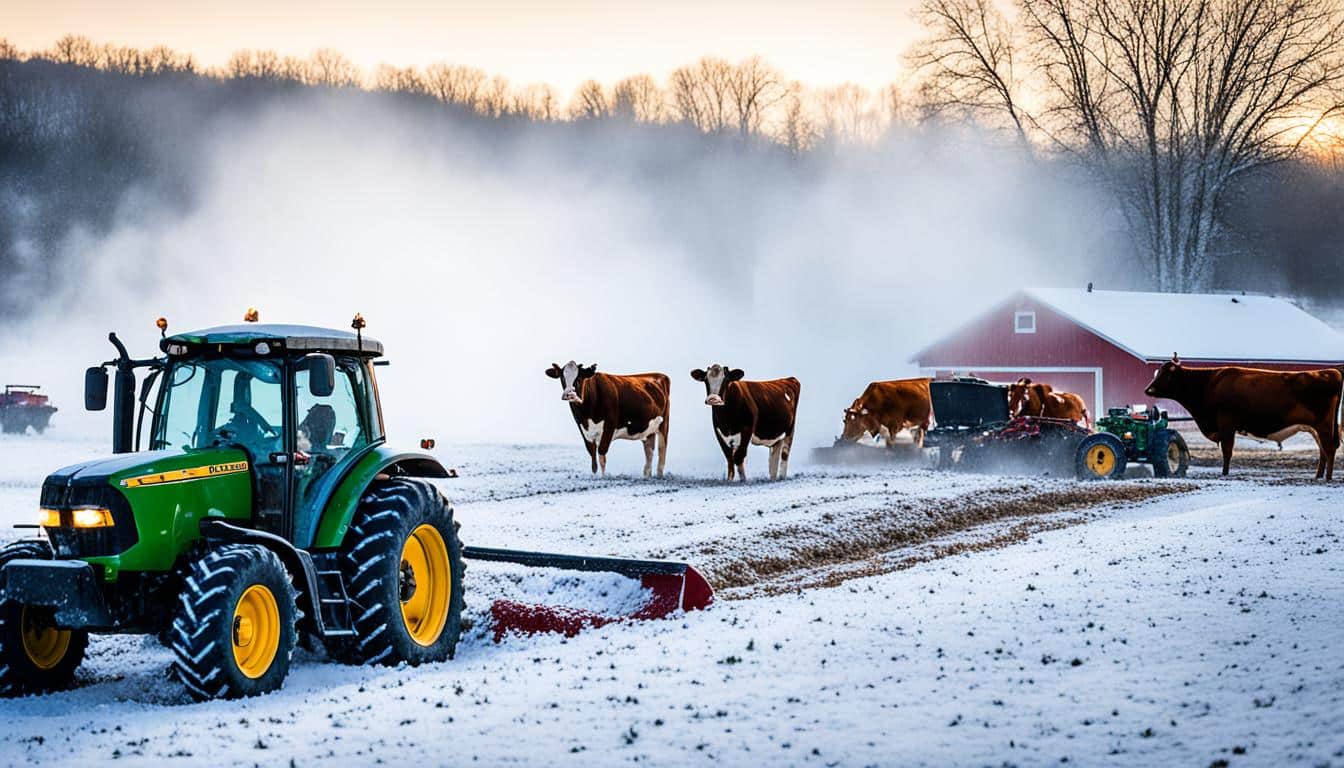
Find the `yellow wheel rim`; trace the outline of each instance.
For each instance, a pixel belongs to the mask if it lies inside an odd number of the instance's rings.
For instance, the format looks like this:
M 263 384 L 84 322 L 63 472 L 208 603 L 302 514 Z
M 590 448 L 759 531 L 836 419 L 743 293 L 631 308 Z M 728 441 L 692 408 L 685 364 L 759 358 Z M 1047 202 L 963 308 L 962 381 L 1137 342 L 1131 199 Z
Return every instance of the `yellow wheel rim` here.
M 407 630 L 414 641 L 421 646 L 430 646 L 439 639 L 447 620 L 452 589 L 452 574 L 446 545 L 441 534 L 432 525 L 424 524 L 416 528 L 407 539 L 402 549 L 399 586 L 402 616 Z
M 1173 473 L 1179 469 L 1181 460 L 1181 452 L 1178 444 L 1170 443 L 1167 452 L 1168 466 Z
M 1109 477 L 1115 469 L 1116 463 L 1116 455 L 1111 446 L 1104 444 L 1098 444 L 1088 450 L 1086 456 L 1088 469 L 1095 475 L 1101 477 Z
M 250 679 L 259 678 L 269 670 L 278 651 L 280 638 L 280 617 L 277 602 L 271 590 L 264 585 L 256 584 L 244 591 L 236 606 L 232 629 L 232 644 L 235 661 L 240 671 Z
M 29 607 L 24 605 L 21 616 L 21 632 L 23 648 L 29 660 L 40 670 L 49 670 L 56 666 L 65 656 L 70 644 L 72 632 L 68 630 L 60 630 L 30 615 Z

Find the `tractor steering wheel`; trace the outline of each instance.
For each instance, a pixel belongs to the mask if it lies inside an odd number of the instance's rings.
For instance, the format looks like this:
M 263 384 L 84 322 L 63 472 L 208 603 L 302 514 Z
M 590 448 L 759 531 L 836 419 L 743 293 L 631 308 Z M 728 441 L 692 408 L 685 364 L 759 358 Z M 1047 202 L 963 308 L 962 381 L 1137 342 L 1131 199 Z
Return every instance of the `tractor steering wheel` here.
M 273 426 L 258 412 L 249 404 L 239 404 L 236 408 L 235 414 L 241 422 L 258 431 L 264 437 L 279 437 L 279 431 Z

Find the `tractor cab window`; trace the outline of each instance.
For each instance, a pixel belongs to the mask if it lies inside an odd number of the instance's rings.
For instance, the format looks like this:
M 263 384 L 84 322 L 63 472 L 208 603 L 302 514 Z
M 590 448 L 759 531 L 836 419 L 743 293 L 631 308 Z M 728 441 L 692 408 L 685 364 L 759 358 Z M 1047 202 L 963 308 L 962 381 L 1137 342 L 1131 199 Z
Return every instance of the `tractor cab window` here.
M 299 457 L 295 465 L 298 495 L 296 508 L 302 510 L 315 501 L 326 484 L 322 482 L 333 469 L 343 465 L 371 441 L 365 415 L 366 385 L 364 368 L 355 358 L 337 358 L 335 384 L 331 395 L 323 397 L 314 396 L 309 387 L 309 371 L 299 368 L 295 374 L 296 447 Z
M 256 459 L 280 450 L 282 445 L 283 410 L 280 369 L 270 362 L 221 359 L 176 362 L 168 371 L 155 424 L 153 449 L 173 448 L 196 449 L 234 445 L 241 446 Z

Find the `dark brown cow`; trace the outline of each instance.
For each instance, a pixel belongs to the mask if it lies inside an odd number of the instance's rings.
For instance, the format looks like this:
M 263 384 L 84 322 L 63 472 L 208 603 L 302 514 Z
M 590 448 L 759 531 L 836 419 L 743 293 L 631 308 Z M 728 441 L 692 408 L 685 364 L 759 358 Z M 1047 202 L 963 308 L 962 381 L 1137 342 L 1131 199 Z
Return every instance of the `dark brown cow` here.
M 1175 356 L 1157 371 L 1146 392 L 1149 396 L 1174 400 L 1190 413 L 1201 432 L 1222 449 L 1224 475 L 1228 475 L 1235 438 L 1238 432 L 1279 442 L 1301 431 L 1312 432 L 1320 450 L 1316 478 L 1332 479 L 1334 457 L 1340 441 L 1339 425 L 1336 421 L 1344 378 L 1337 368 L 1299 372 L 1282 372 L 1239 367 L 1187 368 Z
M 843 440 L 857 442 L 870 436 L 882 438 L 888 448 L 893 448 L 895 434 L 909 427 L 916 448 L 922 447 L 925 433 L 931 427 L 933 416 L 929 378 L 871 382 L 860 396 L 845 410 Z
M 1050 384 L 1034 383 L 1028 378 L 1022 378 L 1009 387 L 1009 412 L 1014 417 L 1025 415 L 1068 420 L 1074 422 L 1082 421 L 1085 427 L 1091 429 L 1091 421 L 1084 399 L 1075 393 L 1054 391 Z
M 554 363 L 546 372 L 547 376 L 561 380 L 562 400 L 569 403 L 572 413 L 592 460 L 592 472 L 606 474 L 606 455 L 613 439 L 639 440 L 644 443 L 645 456 L 644 477 L 651 476 L 654 450 L 657 442 L 658 456 L 657 476 L 663 478 L 668 436 L 670 400 L 670 378 L 661 372 L 630 375 L 615 375 L 596 372 L 596 364 L 584 367 L 571 360 L 564 367 Z
M 750 444 L 770 447 L 770 479 L 785 479 L 794 433 L 800 383 L 795 377 L 766 381 L 743 381 L 744 371 L 713 363 L 707 370 L 697 368 L 691 372 L 691 378 L 705 383 L 707 396 L 705 403 L 712 407 L 712 421 L 716 437 L 728 463 L 727 478 L 732 481 L 736 470 L 746 482 L 745 461 Z

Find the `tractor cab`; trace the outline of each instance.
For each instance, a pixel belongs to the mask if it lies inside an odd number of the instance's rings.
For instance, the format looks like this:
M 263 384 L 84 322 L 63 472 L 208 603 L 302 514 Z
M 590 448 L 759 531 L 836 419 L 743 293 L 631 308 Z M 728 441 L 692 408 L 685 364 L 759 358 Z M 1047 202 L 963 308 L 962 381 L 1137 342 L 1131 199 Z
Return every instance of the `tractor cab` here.
M 309 327 L 249 324 L 223 327 L 163 338 L 160 346 L 166 354 L 148 433 L 148 449 L 194 452 L 233 448 L 243 451 L 253 477 L 254 526 L 306 547 L 311 541 L 322 509 L 336 481 L 372 446 L 382 441 L 384 435 L 373 370 L 374 360 L 382 354 L 382 344 L 357 334 Z M 145 435 L 143 422 L 137 434 L 137 445 Z

